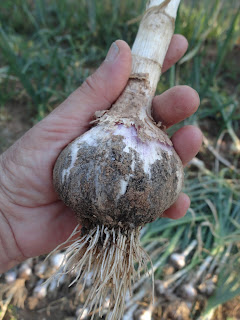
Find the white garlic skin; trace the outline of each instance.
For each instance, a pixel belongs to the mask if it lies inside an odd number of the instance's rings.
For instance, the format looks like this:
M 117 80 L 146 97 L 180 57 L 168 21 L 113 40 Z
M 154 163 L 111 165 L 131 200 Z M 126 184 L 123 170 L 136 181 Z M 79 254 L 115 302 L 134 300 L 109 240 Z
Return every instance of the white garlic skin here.
M 82 320 L 87 319 L 88 314 L 89 312 L 88 308 L 85 308 L 84 310 L 80 307 L 79 307 L 76 312 L 76 316 L 78 317 L 80 316 L 79 320 Z
M 41 278 L 42 276 L 43 278 L 45 273 L 46 273 L 48 266 L 48 265 L 46 261 L 43 261 L 35 265 L 34 270 L 35 275 L 36 275 Z
M 138 310 L 134 313 L 133 320 L 152 320 L 152 311 L 150 310 L 146 310 L 140 309 Z
M 14 283 L 12 282 L 16 281 L 17 277 L 17 271 L 14 269 L 10 269 L 12 270 L 7 271 L 4 275 L 6 283 L 9 284 Z
M 181 269 L 185 267 L 186 263 L 186 259 L 184 255 L 183 254 L 173 253 L 170 257 L 170 261 L 172 265 L 178 269 Z
M 41 280 L 39 281 L 38 281 L 36 286 L 33 291 L 33 296 L 39 299 L 44 299 L 47 295 L 47 289 L 48 285 L 47 283 L 43 283 L 43 281 Z
M 190 302 L 195 300 L 197 296 L 197 291 L 195 287 L 190 283 L 183 285 L 183 287 L 181 289 L 181 296 L 189 301 L 190 301 Z
M 183 182 L 183 170 L 181 161 L 175 151 L 167 135 L 157 128 L 164 137 L 165 143 L 156 140 L 142 141 L 134 124 L 128 127 L 117 123 L 115 126 L 99 125 L 91 129 L 68 145 L 61 153 L 55 165 L 54 172 L 54 185 L 55 189 L 65 204 L 73 209 L 79 219 L 92 225 L 108 225 L 113 227 L 120 226 L 128 229 L 138 227 L 154 220 L 175 202 L 181 190 Z
M 61 268 L 59 267 L 62 265 L 64 258 L 64 253 L 57 253 L 53 254 L 50 258 L 50 260 L 51 266 L 55 269 Z

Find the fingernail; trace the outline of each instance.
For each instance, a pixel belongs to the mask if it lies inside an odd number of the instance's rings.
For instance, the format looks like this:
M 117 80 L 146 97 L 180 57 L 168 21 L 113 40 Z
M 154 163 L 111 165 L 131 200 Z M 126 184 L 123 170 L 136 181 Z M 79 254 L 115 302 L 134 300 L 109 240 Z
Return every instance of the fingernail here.
M 112 62 L 114 62 L 118 55 L 120 50 L 119 49 L 119 48 L 116 43 L 115 41 L 111 46 L 105 59 L 105 61 Z

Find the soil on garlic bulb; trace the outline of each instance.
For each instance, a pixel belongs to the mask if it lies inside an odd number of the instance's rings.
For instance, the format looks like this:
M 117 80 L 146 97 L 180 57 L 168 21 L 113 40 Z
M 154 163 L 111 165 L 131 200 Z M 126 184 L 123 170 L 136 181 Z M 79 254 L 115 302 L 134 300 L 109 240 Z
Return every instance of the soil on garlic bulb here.
M 182 186 L 182 167 L 179 159 L 172 147 L 157 141 L 151 141 L 144 143 L 138 138 L 137 132 L 134 126 L 127 128 L 122 125 L 117 125 L 114 132 L 98 126 L 89 131 L 69 145 L 62 153 L 57 162 L 54 171 L 54 178 L 56 190 L 65 204 L 72 208 L 77 215 L 79 220 L 89 227 L 100 225 L 130 229 L 136 228 L 154 220 L 172 204 L 176 199 Z

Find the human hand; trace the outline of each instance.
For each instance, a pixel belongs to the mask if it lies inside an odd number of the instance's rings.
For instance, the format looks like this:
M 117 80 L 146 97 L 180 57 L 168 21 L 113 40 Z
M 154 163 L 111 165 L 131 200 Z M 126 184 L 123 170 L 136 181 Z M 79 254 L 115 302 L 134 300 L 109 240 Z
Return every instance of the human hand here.
M 32 128 L 0 157 L 0 240 L 1 244 L 0 263 L 0 273 L 27 258 L 49 252 L 68 237 L 77 223 L 72 211 L 59 200 L 53 188 L 52 177 L 53 168 L 58 155 L 68 143 L 85 132 L 89 127 L 89 123 L 93 118 L 95 111 L 108 109 L 118 97 L 124 88 L 131 73 L 131 50 L 125 42 L 118 40 L 111 48 L 111 52 L 96 72 L 91 76 L 57 108 L 44 119 Z M 188 117 L 195 112 L 199 104 L 198 94 L 188 86 L 178 86 L 167 91 L 153 99 L 153 115 L 156 121 L 160 121 L 168 127 Z M 194 157 L 200 148 L 202 137 L 200 130 L 192 126 L 186 126 L 176 132 L 172 138 L 175 149 L 178 153 L 184 165 Z M 181 58 L 187 48 L 187 40 L 179 35 L 174 35 L 163 66 L 163 72 Z M 181 194 L 175 204 L 165 212 L 165 216 L 174 219 L 182 217 L 186 212 L 191 202 L 186 194 Z

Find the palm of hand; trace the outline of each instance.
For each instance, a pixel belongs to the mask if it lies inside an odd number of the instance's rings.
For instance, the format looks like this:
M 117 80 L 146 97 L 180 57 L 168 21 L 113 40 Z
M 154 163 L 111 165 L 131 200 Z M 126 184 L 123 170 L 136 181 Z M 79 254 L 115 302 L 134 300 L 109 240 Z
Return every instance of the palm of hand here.
M 109 108 L 119 95 L 125 86 L 131 70 L 131 59 L 129 47 L 123 41 L 117 41 L 120 51 L 116 62 L 112 63 L 105 61 L 95 74 L 91 77 L 65 101 L 48 116 L 30 130 L 8 150 L 0 158 L 4 173 L 2 179 L 2 191 L 8 201 L 2 210 L 9 224 L 19 251 L 20 259 L 45 253 L 50 251 L 60 243 L 66 240 L 76 224 L 73 212 L 58 199 L 52 184 L 52 173 L 54 164 L 61 150 L 72 140 L 86 131 L 89 123 L 95 111 Z M 172 89 L 156 98 L 153 103 L 153 112 L 155 119 L 163 121 L 167 126 L 180 121 L 195 112 L 199 102 L 197 95 L 192 89 L 185 87 Z M 187 163 L 198 151 L 201 144 L 201 133 L 192 127 L 187 127 L 176 133 L 172 138 L 175 148 L 183 162 Z M 170 47 L 165 63 L 165 69 L 168 68 L 182 56 L 186 49 L 186 41 L 181 36 L 175 36 Z M 166 213 L 167 217 L 178 218 L 184 215 L 189 205 L 188 197 L 182 195 L 176 203 Z M 164 100 L 168 100 L 168 110 L 163 108 Z M 180 95 L 183 101 L 178 100 Z M 184 149 L 180 144 L 184 144 Z
M 51 148 L 48 151 L 44 142 L 40 140 L 40 144 L 31 145 L 31 141 L 34 141 L 33 136 L 38 131 L 37 126 L 27 132 L 24 137 L 12 146 L 2 157 L 3 168 L 5 173 L 3 177 L 2 189 L 10 201 L 5 216 L 10 212 L 8 219 L 12 229 L 20 251 L 26 257 L 38 255 L 44 252 L 48 252 L 55 246 L 64 240 L 71 231 L 76 223 L 73 213 L 58 199 L 53 187 L 52 180 L 52 169 L 60 150 L 56 147 L 59 134 L 54 135 L 48 140 L 47 144 L 51 144 Z M 9 178 L 11 179 L 10 171 L 14 177 L 13 184 Z M 45 131 L 46 137 L 51 133 Z

